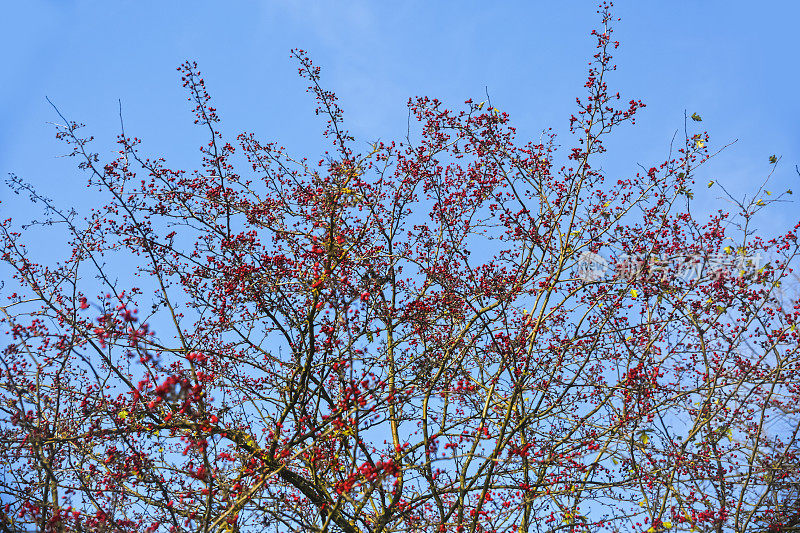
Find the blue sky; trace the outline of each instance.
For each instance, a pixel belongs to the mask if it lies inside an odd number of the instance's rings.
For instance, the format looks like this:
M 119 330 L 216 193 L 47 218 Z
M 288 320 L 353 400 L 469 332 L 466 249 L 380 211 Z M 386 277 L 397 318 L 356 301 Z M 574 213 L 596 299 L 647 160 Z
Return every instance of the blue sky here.
M 98 138 L 96 150 L 110 155 L 119 127 L 117 101 L 121 98 L 127 133 L 144 139 L 143 151 L 164 157 L 177 168 L 196 168 L 203 134 L 195 128 L 175 68 L 186 58 L 197 60 L 223 119 L 223 132 L 232 136 L 245 129 L 265 140 L 277 140 L 295 154 L 315 159 L 319 154 L 321 123 L 313 114 L 314 104 L 288 55 L 292 47 L 306 48 L 323 71 L 323 81 L 340 95 L 350 130 L 364 143 L 400 137 L 406 131 L 406 99 L 416 95 L 434 96 L 457 108 L 467 98 L 483 99 L 487 87 L 495 106 L 509 113 L 523 140 L 538 137 L 541 130 L 552 126 L 568 144 L 567 126 L 576 96 L 580 96 L 593 43 L 588 34 L 598 19 L 593 1 L 410 1 L 406 2 L 279 0 L 272 1 L 188 2 L 29 0 L 7 4 L 0 32 L 5 58 L 0 95 L 0 175 L 17 174 L 67 206 L 82 204 L 84 178 L 74 168 L 74 161 L 57 157 L 65 149 L 53 139 L 55 114 L 44 97 L 49 96 L 68 117 L 87 124 L 87 131 Z M 672 134 L 683 127 L 684 110 L 701 114 L 715 146 L 739 139 L 707 168 L 706 175 L 743 194 L 769 172 L 768 157 L 774 153 L 784 158 L 775 175 L 776 189 L 800 186 L 793 167 L 800 162 L 800 105 L 797 100 L 800 2 L 622 0 L 616 3 L 619 72 L 611 79 L 611 87 L 627 98 L 641 98 L 647 104 L 636 127 L 622 132 L 609 155 L 608 171 L 621 174 L 635 172 L 639 163 L 649 167 L 665 158 Z M 775 212 L 768 224 L 778 227 L 800 220 L 800 207 L 794 202 Z M 0 211 L 13 214 L 28 211 L 9 191 L 0 188 Z
M 5 3 L 0 32 L 4 61 L 0 87 L 0 175 L 17 174 L 65 207 L 90 208 L 96 197 L 87 192 L 76 161 L 59 157 L 66 149 L 54 139 L 56 115 L 45 98 L 49 97 L 67 117 L 85 123 L 99 153 L 111 158 L 119 128 L 118 100 L 122 101 L 126 132 L 143 139 L 142 151 L 151 156 L 164 156 L 171 167 L 197 169 L 206 133 L 196 128 L 176 68 L 185 58 L 198 61 L 223 121 L 222 130 L 231 140 L 244 129 L 267 141 L 276 140 L 298 156 L 316 160 L 322 151 L 322 123 L 313 113 L 315 105 L 289 56 L 290 48 L 305 48 L 323 71 L 324 83 L 339 94 L 349 129 L 364 146 L 377 139 L 388 140 L 405 135 L 408 97 L 423 95 L 436 97 L 457 109 L 468 98 L 483 100 L 487 89 L 495 106 L 509 113 L 522 142 L 552 126 L 566 145 L 568 120 L 575 109 L 575 97 L 584 95 L 583 85 L 594 42 L 588 34 L 598 21 L 594 0 L 511 1 L 431 0 L 396 2 L 357 0 L 192 1 L 20 0 Z M 793 169 L 800 164 L 800 37 L 800 0 L 753 1 L 735 0 L 621 0 L 616 3 L 619 70 L 610 80 L 611 90 L 647 103 L 634 128 L 626 127 L 609 147 L 607 171 L 616 178 L 666 159 L 672 135 L 683 128 L 684 111 L 703 115 L 701 126 L 710 132 L 712 150 L 738 138 L 738 142 L 712 161 L 698 178 L 698 199 L 705 210 L 725 208 L 704 185 L 712 178 L 740 195 L 758 185 L 769 172 L 769 155 L 782 156 L 772 190 L 794 189 L 800 200 L 800 178 Z M 795 201 L 773 211 L 759 224 L 772 234 L 800 220 L 800 204 Z M 0 184 L 0 218 L 19 217 L 20 222 L 33 215 L 26 202 Z M 32 244 L 42 256 L 53 255 L 58 239 L 46 230 Z

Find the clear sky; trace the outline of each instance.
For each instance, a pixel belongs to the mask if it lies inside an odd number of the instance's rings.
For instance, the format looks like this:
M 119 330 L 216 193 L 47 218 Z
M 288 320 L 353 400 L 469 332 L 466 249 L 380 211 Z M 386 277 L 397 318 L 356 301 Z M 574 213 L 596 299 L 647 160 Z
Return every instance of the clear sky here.
M 223 119 L 223 132 L 233 136 L 244 129 L 265 140 L 277 140 L 297 156 L 319 156 L 321 123 L 313 115 L 314 104 L 288 53 L 293 46 L 306 49 L 323 71 L 323 81 L 340 95 L 350 130 L 364 143 L 400 137 L 406 131 L 406 99 L 419 94 L 438 98 L 457 108 L 469 97 L 482 100 L 487 89 L 495 106 L 509 113 L 522 139 L 535 138 L 548 126 L 565 135 L 576 96 L 583 96 L 583 83 L 593 44 L 588 34 L 598 19 L 594 1 L 415 1 L 395 2 L 330 0 L 194 1 L 27 0 L 5 3 L 0 35 L 5 58 L 0 86 L 0 174 L 15 173 L 67 205 L 82 203 L 84 178 L 74 168 L 74 161 L 56 157 L 65 150 L 53 139 L 55 114 L 44 97 L 48 96 L 70 118 L 87 124 L 87 131 L 98 137 L 97 150 L 110 155 L 118 128 L 118 98 L 122 103 L 127 133 L 144 139 L 143 150 L 151 155 L 164 155 L 173 166 L 190 170 L 197 167 L 202 133 L 192 126 L 192 118 L 175 68 L 186 58 L 197 60 Z M 612 90 L 646 102 L 637 126 L 622 133 L 609 156 L 610 172 L 630 173 L 665 159 L 672 134 L 683 127 L 684 110 L 701 114 L 715 146 L 739 139 L 707 169 L 707 177 L 743 193 L 769 173 L 768 157 L 773 153 L 783 158 L 775 176 L 777 188 L 794 186 L 800 198 L 800 178 L 793 169 L 800 162 L 799 41 L 800 2 L 792 0 L 754 2 L 739 0 L 621 0 L 616 3 L 619 72 L 611 80 Z M 790 203 L 771 220 L 777 227 L 800 219 L 800 203 Z M 13 214 L 25 209 L 6 189 L 0 187 L 0 212 Z

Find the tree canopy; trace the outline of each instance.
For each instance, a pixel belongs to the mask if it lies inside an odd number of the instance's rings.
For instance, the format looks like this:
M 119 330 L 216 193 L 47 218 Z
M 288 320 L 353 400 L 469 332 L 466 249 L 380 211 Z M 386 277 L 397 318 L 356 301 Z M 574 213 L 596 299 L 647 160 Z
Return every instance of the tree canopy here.
M 106 203 L 82 215 L 63 209 L 20 179 L 11 185 L 45 210 L 52 231 L 65 231 L 71 253 L 57 261 L 38 263 L 28 250 L 36 245 L 9 219 L 0 224 L 1 255 L 9 272 L 0 309 L 6 333 L 0 364 L 0 527 L 5 531 L 306 531 L 311 532 L 780 531 L 800 524 L 798 302 L 792 288 L 800 224 L 771 239 L 754 232 L 754 219 L 788 197 L 765 189 L 707 218 L 697 214 L 692 188 L 713 153 L 697 112 L 686 117 L 686 132 L 665 160 L 628 177 L 605 175 L 606 139 L 645 105 L 609 89 L 613 50 L 612 15 L 606 6 L 594 36 L 597 48 L 565 142 L 547 131 L 539 141 L 519 142 L 509 116 L 488 102 L 467 101 L 458 111 L 426 96 L 408 101 L 413 126 L 403 141 L 376 142 L 365 151 L 347 130 L 342 109 L 303 50 L 292 52 L 316 102 L 330 150 L 317 159 L 298 158 L 248 132 L 226 141 L 197 65 L 188 61 L 179 68 L 198 126 L 209 133 L 197 170 L 171 169 L 165 157 L 143 155 L 139 139 L 120 132 L 118 156 L 106 162 L 76 124 L 62 116 L 58 134 Z

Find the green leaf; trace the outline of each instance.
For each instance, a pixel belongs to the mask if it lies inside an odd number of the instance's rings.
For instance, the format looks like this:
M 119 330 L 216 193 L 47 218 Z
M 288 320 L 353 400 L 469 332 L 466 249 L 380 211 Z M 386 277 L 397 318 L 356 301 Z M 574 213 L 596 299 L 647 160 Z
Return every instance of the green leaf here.
M 777 158 L 774 154 L 769 157 L 769 163 L 774 164 L 777 162 Z
M 693 113 L 691 116 L 692 120 L 699 122 L 703 120 L 702 119 L 700 115 L 696 113 Z

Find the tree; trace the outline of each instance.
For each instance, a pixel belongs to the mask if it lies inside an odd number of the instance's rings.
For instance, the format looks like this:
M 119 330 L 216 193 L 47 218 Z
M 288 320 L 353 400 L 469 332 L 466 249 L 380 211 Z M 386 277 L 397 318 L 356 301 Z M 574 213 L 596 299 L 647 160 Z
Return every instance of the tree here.
M 10 270 L 2 312 L 7 331 L 2 359 L 2 526 L 5 531 L 334 531 L 346 532 L 721 531 L 776 531 L 796 526 L 800 507 L 798 349 L 798 298 L 786 292 L 800 224 L 769 241 L 753 233 L 755 215 L 785 197 L 759 190 L 754 199 L 703 220 L 694 214 L 692 184 L 711 154 L 706 132 L 690 132 L 665 162 L 630 178 L 608 180 L 601 169 L 605 139 L 644 105 L 607 90 L 613 49 L 611 13 L 605 5 L 585 95 L 569 124 L 575 143 L 562 159 L 553 135 L 541 143 L 518 144 L 508 116 L 488 103 L 468 101 L 460 112 L 430 98 L 409 101 L 417 132 L 402 143 L 375 143 L 367 154 L 358 151 L 333 93 L 322 87 L 319 70 L 302 50 L 292 52 L 315 97 L 332 149 L 317 162 L 293 158 L 277 145 L 243 133 L 232 145 L 217 131 L 219 119 L 194 62 L 179 67 L 199 125 L 209 131 L 200 170 L 188 173 L 141 154 L 137 138 L 120 134 L 118 158 L 103 163 L 75 123 L 65 119 L 58 133 L 108 202 L 79 220 L 16 178 L 11 185 L 44 207 L 54 228 L 66 228 L 72 253 L 57 264 L 37 264 L 26 248 L 26 235 L 7 220 L 0 225 L 3 259 Z

